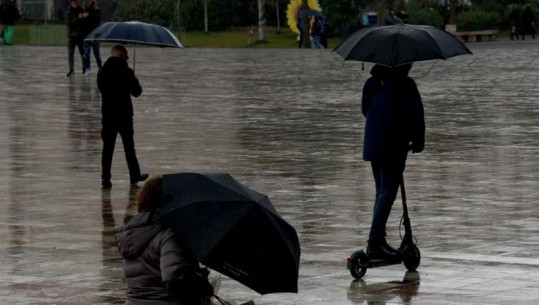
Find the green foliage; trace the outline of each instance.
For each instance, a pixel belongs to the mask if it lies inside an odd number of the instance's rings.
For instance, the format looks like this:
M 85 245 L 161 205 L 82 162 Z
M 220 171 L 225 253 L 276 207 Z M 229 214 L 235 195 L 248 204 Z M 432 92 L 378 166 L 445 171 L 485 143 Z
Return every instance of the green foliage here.
M 175 17 L 176 0 L 140 0 L 138 1 L 119 1 L 117 9 L 112 20 L 119 21 L 136 20 L 144 22 L 158 24 L 168 28 Z
M 488 12 L 480 10 L 473 10 L 469 11 L 460 13 L 457 17 L 457 27 L 458 31 L 474 31 L 487 30 L 498 29 L 501 22 L 500 15 L 494 12 Z
M 412 9 L 408 9 L 409 16 L 408 23 L 413 24 L 428 25 L 436 27 L 443 27 L 444 21 L 439 11 L 431 8 L 420 8 L 416 9 L 410 8 Z

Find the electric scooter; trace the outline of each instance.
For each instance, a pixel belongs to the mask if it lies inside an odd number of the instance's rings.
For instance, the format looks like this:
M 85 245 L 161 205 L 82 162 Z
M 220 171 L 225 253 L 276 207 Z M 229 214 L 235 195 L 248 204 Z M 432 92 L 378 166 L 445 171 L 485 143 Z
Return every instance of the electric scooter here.
M 398 248 L 399 256 L 398 260 L 371 259 L 367 256 L 366 251 L 360 250 L 353 253 L 347 260 L 347 268 L 355 279 L 361 279 L 369 268 L 375 268 L 404 263 L 404 265 L 408 271 L 415 271 L 419 265 L 421 257 L 420 252 L 416 244 L 416 240 L 412 233 L 411 222 L 408 214 L 404 184 L 404 180 L 402 177 L 401 180 L 400 185 L 403 209 L 403 213 L 400 224 L 404 226 L 405 233 L 401 241 L 400 247 Z

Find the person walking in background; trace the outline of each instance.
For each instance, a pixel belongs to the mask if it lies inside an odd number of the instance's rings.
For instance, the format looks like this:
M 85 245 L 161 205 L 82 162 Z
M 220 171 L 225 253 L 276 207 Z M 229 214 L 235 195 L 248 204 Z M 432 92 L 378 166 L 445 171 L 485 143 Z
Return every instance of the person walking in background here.
M 416 83 L 408 76 L 412 63 L 392 68 L 376 64 L 371 71 L 372 77 L 367 80 L 364 86 L 362 96 L 362 113 L 366 118 L 363 148 L 363 160 L 370 161 L 375 183 L 376 194 L 371 227 L 368 239 L 367 255 L 372 259 L 398 260 L 400 256 L 397 250 L 388 245 L 386 238 L 386 224 L 402 180 L 408 153 L 410 148 L 414 154 L 423 151 L 425 138 L 425 125 L 423 105 Z
M 89 34 L 96 28 L 100 25 L 101 19 L 101 13 L 99 8 L 94 0 L 84 0 L 84 4 L 82 16 L 83 23 L 82 25 L 83 37 L 85 37 Z M 92 42 L 88 41 L 84 41 L 83 44 L 84 56 L 83 54 L 84 65 L 83 70 L 83 75 L 87 75 L 91 73 L 90 62 L 91 52 L 93 52 L 98 68 L 101 68 L 102 64 L 100 53 L 100 43 L 96 41 Z
M 395 9 L 394 7 L 389 7 L 385 13 L 384 16 L 383 21 L 383 25 L 389 25 L 402 24 L 403 22 L 400 18 L 396 16 Z
M 13 0 L 4 0 L 0 6 L 0 22 L 3 27 L 2 33 L 3 37 L 3 41 L 5 45 L 13 45 L 14 28 L 15 22 L 21 19 L 21 16 L 17 7 Z
M 125 226 L 115 230 L 115 236 L 120 254 L 123 258 L 123 268 L 128 288 L 126 305 L 147 304 L 211 305 L 211 298 L 214 294 L 214 290 L 208 280 L 209 270 L 205 268 L 201 268 L 195 256 L 170 229 L 160 224 L 159 209 L 162 203 L 162 176 L 157 176 L 149 179 L 136 195 L 137 214 Z
M 510 39 L 513 40 L 515 39 L 519 40 L 519 34 L 521 31 L 521 21 L 520 12 L 518 8 L 513 8 L 509 16 L 510 21 L 511 29 Z
M 311 38 L 312 36 L 311 47 L 314 49 L 325 49 L 323 45 L 321 43 L 321 39 L 324 30 L 322 21 L 320 17 L 315 15 L 311 30 Z
M 525 36 L 526 34 L 530 34 L 533 40 L 534 39 L 535 39 L 536 30 L 536 25 L 534 19 L 533 13 L 530 7 L 528 5 L 522 14 L 521 18 L 522 26 L 522 40 L 525 40 Z
M 117 135 L 120 134 L 123 144 L 126 159 L 129 170 L 130 183 L 135 184 L 148 178 L 149 174 L 141 174 L 135 150 L 133 122 L 133 107 L 131 96 L 137 97 L 142 94 L 142 88 L 132 69 L 128 67 L 128 53 L 125 47 L 121 45 L 115 45 L 111 51 L 111 57 L 109 57 L 98 73 L 97 82 L 102 98 L 102 126 L 101 135 L 103 143 L 102 158 L 102 188 L 106 189 L 112 187 L 111 178 L 111 169 L 113 156 Z
M 74 57 L 75 47 L 77 47 L 79 51 L 81 58 L 83 62 L 83 71 L 84 73 L 83 39 L 81 28 L 82 22 L 81 18 L 82 10 L 79 5 L 78 0 L 70 0 L 70 6 L 66 18 L 67 22 L 68 44 L 68 60 L 69 70 L 66 76 L 70 77 L 74 75 Z

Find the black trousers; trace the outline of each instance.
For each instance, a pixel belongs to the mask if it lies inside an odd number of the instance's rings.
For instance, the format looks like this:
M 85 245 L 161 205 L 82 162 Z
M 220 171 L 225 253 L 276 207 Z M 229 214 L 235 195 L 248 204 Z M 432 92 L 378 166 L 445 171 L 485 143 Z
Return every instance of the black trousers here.
M 111 169 L 113 156 L 117 135 L 120 134 L 123 145 L 131 182 L 136 181 L 140 175 L 140 169 L 135 150 L 133 122 L 131 118 L 118 122 L 111 122 L 103 121 L 102 124 L 101 137 L 103 142 L 102 159 L 102 180 L 106 181 L 110 181 L 111 177 Z

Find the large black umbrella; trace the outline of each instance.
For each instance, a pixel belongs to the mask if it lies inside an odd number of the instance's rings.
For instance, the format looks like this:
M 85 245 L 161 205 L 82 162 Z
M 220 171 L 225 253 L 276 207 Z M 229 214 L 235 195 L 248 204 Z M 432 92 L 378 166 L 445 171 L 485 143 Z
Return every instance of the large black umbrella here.
M 127 21 L 125 22 L 106 22 L 94 29 L 91 33 L 86 36 L 85 40 L 95 42 L 112 42 L 126 44 L 134 44 L 136 53 L 136 44 L 160 47 L 168 47 L 183 48 L 183 46 L 173 33 L 166 28 L 159 25 L 151 24 L 138 21 Z M 135 53 L 132 57 L 135 58 Z
M 163 205 L 161 209 L 161 220 L 177 234 L 193 252 L 200 262 L 212 269 L 230 277 L 262 294 L 280 292 L 297 292 L 297 284 L 299 267 L 300 249 L 298 238 L 295 229 L 290 225 L 277 213 L 267 196 L 251 189 L 240 183 L 228 174 L 218 173 L 214 174 L 178 173 L 163 176 Z
M 371 27 L 361 29 L 355 32 L 337 46 L 333 51 L 335 53 L 347 60 L 355 60 L 375 63 L 391 67 L 393 67 L 418 61 L 437 59 L 447 59 L 454 56 L 472 53 L 458 38 L 447 32 L 431 26 L 421 25 L 398 24 L 398 25 Z

